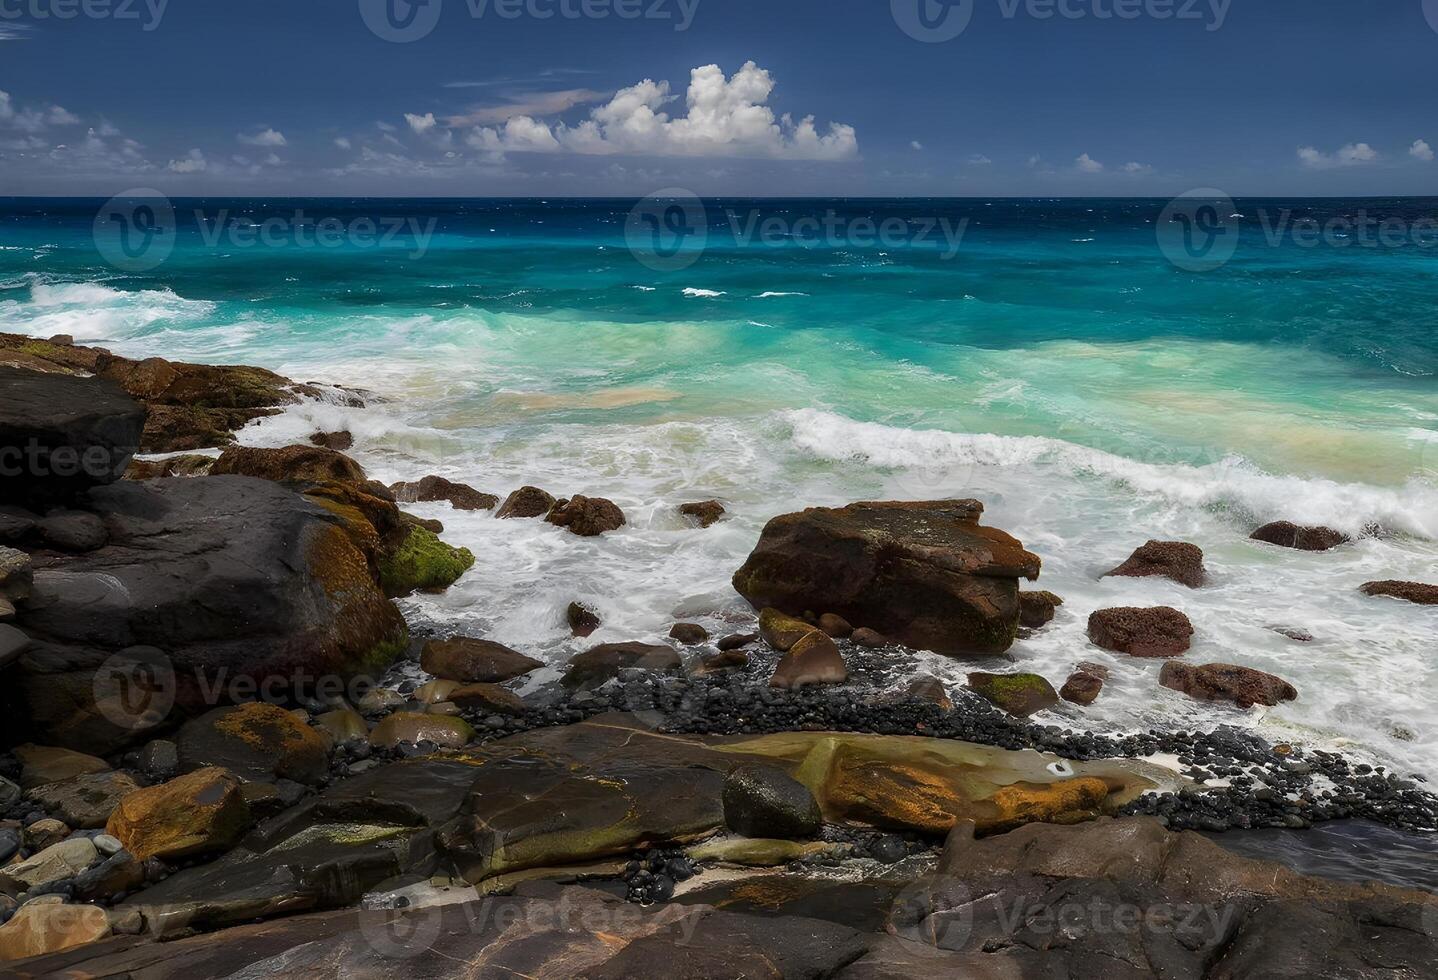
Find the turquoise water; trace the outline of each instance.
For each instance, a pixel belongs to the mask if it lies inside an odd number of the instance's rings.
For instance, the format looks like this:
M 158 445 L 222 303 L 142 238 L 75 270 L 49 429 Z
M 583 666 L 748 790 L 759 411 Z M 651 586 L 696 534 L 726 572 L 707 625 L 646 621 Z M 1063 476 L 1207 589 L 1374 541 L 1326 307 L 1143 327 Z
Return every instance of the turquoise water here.
M 1078 659 L 1105 659 L 1084 640 L 1087 612 L 1108 604 L 1173 604 L 1188 611 L 1200 631 L 1192 660 L 1242 663 L 1283 674 L 1303 698 L 1263 716 L 1195 706 L 1156 687 L 1157 666 L 1112 660 L 1116 678 L 1095 708 L 1053 719 L 1098 728 L 1249 723 L 1286 738 L 1341 745 L 1419 771 L 1431 766 L 1438 735 L 1431 699 L 1438 611 L 1361 597 L 1356 586 L 1373 578 L 1438 579 L 1438 243 L 1419 234 L 1373 246 L 1340 229 L 1315 245 L 1272 229 L 1311 215 L 1323 226 L 1366 213 L 1420 231 L 1438 201 L 1237 201 L 1223 218 L 1237 246 L 1224 266 L 1190 272 L 1160 247 L 1165 201 L 708 201 L 704 250 L 690 236 L 675 256 L 634 256 L 630 201 L 177 201 L 173 252 L 152 270 L 117 269 L 97 248 L 92 226 L 101 202 L 0 201 L 0 330 L 73 337 L 127 354 L 263 364 L 296 378 L 367 387 L 389 400 L 367 411 L 311 402 L 243 433 L 255 445 L 301 441 L 316 429 L 352 428 L 361 462 L 384 481 L 438 472 L 499 494 L 525 483 L 613 497 L 632 519 L 624 533 L 583 542 L 549 528 L 432 508 L 454 539 L 482 555 L 479 567 L 448 595 L 411 601 L 411 618 L 488 634 L 556 661 L 574 651 L 560 613 L 576 597 L 599 606 L 607 624 L 595 640 L 649 639 L 680 615 L 727 629 L 748 615 L 727 584 L 769 516 L 803 506 L 878 497 L 975 496 L 1046 561 L 1043 585 L 1069 598 L 1055 626 L 1016 645 L 1013 659 L 1060 682 Z M 1214 583 L 1204 590 L 1098 578 L 1148 537 L 1189 539 L 1205 547 Z M 1326 556 L 1281 552 L 1246 540 L 1257 523 L 1282 518 L 1384 532 Z M 334 248 L 279 233 L 267 246 L 215 225 L 296 215 L 347 228 Z M 734 519 L 703 533 L 686 528 L 671 511 L 677 502 L 719 496 Z M 363 217 L 405 230 L 384 244 L 352 231 Z M 1270 625 L 1302 626 L 1319 639 L 1299 645 L 1270 632 Z M 935 660 L 933 669 L 959 680 L 963 666 Z M 881 242 L 870 230 L 887 221 L 896 232 Z

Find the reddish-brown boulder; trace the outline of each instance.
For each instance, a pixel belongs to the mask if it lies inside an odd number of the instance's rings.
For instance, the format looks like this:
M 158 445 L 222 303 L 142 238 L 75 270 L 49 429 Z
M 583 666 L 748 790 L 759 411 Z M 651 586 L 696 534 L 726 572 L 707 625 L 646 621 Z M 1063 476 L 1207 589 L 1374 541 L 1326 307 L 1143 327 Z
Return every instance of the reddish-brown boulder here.
M 1020 624 L 1027 628 L 1035 629 L 1043 627 L 1054 619 L 1057 607 L 1063 604 L 1063 599 L 1050 591 L 1024 591 L 1019 594 L 1020 610 Z
M 1278 521 L 1266 525 L 1253 532 L 1251 539 L 1279 546 L 1298 550 L 1319 552 L 1329 550 L 1350 541 L 1348 535 L 1334 529 L 1322 526 L 1302 526 L 1286 521 Z
M 602 621 L 595 611 L 578 602 L 573 602 L 568 607 L 566 617 L 573 636 L 580 638 L 589 637 L 602 625 Z
M 498 511 L 496 516 L 503 519 L 518 518 L 535 518 L 547 516 L 557 501 L 554 497 L 542 489 L 531 486 L 526 486 L 510 493 Z
M 1192 665 L 1179 662 L 1169 662 L 1164 665 L 1160 675 L 1160 685 L 1202 701 L 1230 701 L 1245 709 L 1257 704 L 1273 706 L 1285 701 L 1295 700 L 1299 694 L 1292 685 L 1277 676 L 1250 668 L 1225 664 Z
M 1206 577 L 1203 552 L 1198 546 L 1183 542 L 1168 542 L 1151 540 L 1139 548 L 1121 565 L 1105 574 L 1109 576 L 1138 577 L 1165 577 L 1192 588 L 1203 586 Z
M 521 676 L 543 666 L 542 663 L 498 643 L 487 640 L 459 637 L 446 640 L 433 640 L 426 643 L 421 651 L 421 668 L 437 677 L 462 683 L 497 683 Z
M 457 510 L 470 511 L 493 510 L 499 505 L 499 497 L 481 492 L 467 485 L 453 482 L 438 476 L 428 476 L 416 482 L 402 482 L 391 485 L 389 489 L 399 503 L 436 502 L 443 501 L 448 502 Z
M 216 460 L 208 474 L 212 476 L 233 475 L 253 477 L 287 483 L 324 483 L 332 481 L 357 484 L 365 483 L 366 475 L 358 463 L 336 451 L 316 446 L 295 445 L 282 448 L 230 447 Z
M 594 537 L 624 527 L 626 520 L 622 510 L 610 500 L 603 498 L 593 498 L 577 495 L 571 499 L 557 501 L 545 519 L 551 524 L 568 529 L 572 533 L 584 537 Z
M 1088 635 L 1095 644 L 1103 648 L 1137 657 L 1159 658 L 1180 656 L 1190 648 L 1195 629 L 1185 614 L 1169 607 L 1138 608 L 1134 607 L 1118 607 L 1094 612 L 1088 620 Z
M 345 452 L 352 449 L 355 441 L 352 433 L 347 430 L 332 432 L 317 432 L 311 435 L 310 441 L 313 445 L 341 452 Z
M 726 512 L 724 506 L 714 499 L 708 501 L 682 504 L 679 508 L 681 514 L 689 518 L 701 528 L 708 528 L 721 519 Z
M 1438 605 L 1438 585 L 1389 580 L 1367 583 L 1360 588 L 1363 593 L 1370 596 L 1384 596 L 1399 599 L 1421 605 Z
M 1105 678 L 1081 669 L 1072 674 L 1060 690 L 1059 695 L 1065 701 L 1082 706 L 1088 706 L 1096 701 L 1105 683 Z

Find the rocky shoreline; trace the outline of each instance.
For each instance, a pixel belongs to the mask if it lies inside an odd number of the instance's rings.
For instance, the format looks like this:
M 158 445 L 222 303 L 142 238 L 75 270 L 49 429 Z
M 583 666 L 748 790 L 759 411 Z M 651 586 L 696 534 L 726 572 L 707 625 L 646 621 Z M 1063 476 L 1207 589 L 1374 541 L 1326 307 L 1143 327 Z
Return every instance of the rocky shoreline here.
M 347 455 L 349 433 L 315 433 L 309 444 L 267 450 L 235 445 L 238 428 L 307 397 L 363 405 L 366 393 L 294 383 L 264 370 L 129 360 L 69 342 L 0 335 L 0 444 L 10 468 L 0 482 L 0 669 L 8 683 L 0 775 L 0 956 L 15 975 L 224 976 L 252 967 L 266 975 L 382 975 L 460 957 L 480 967 L 551 976 L 734 976 L 740 962 L 773 976 L 910 977 L 945 969 L 963 976 L 1416 976 L 1438 959 L 1438 899 L 1419 891 L 1311 879 L 1216 847 L 1196 835 L 1363 820 L 1414 833 L 1438 828 L 1438 799 L 1413 778 L 1302 746 L 1270 744 L 1241 728 L 1103 735 L 1028 720 L 1063 702 L 1078 712 L 1102 696 L 1108 667 L 1081 661 L 1062 685 L 1006 668 L 1002 656 L 1022 630 L 1043 630 L 1063 598 L 1028 588 L 1043 562 L 1006 532 L 983 525 L 980 501 L 874 502 L 800 511 L 771 520 L 733 585 L 755 610 L 749 629 L 716 639 L 698 624 L 580 652 L 553 682 L 528 683 L 541 662 L 481 637 L 413 636 L 394 599 L 448 588 L 478 561 L 503 560 L 445 544 L 443 523 L 406 514 L 404 504 L 437 502 L 599 539 L 628 523 L 611 500 L 522 487 L 504 498 L 436 475 L 384 487 Z M 1178 609 L 1101 609 L 1087 623 L 1094 647 L 1117 656 L 1164 659 L 1159 683 L 1199 702 L 1273 705 L 1302 695 L 1283 679 L 1235 665 L 1185 662 L 1194 628 Z M 1203 550 L 1186 542 L 1149 541 L 1108 574 L 1204 585 Z M 1266 544 L 1320 552 L 1348 543 L 1338 532 L 1279 523 L 1254 532 Z M 966 687 L 911 675 L 917 649 L 973 662 Z M 1431 602 L 1431 585 L 1374 581 L 1363 589 L 1377 601 Z M 1108 916 L 1077 932 L 1034 925 L 1073 906 Z M 695 528 L 724 520 L 723 503 L 673 501 Z M 1207 909 L 1192 935 L 1152 912 Z M 600 626 L 595 611 L 573 604 L 568 621 L 576 638 Z M 1138 914 L 1133 929 L 1113 924 L 1116 909 Z M 1152 855 L 1119 872 L 1113 855 Z M 1292 950 L 1294 924 L 1316 942 Z M 593 921 L 564 926 L 576 908 Z

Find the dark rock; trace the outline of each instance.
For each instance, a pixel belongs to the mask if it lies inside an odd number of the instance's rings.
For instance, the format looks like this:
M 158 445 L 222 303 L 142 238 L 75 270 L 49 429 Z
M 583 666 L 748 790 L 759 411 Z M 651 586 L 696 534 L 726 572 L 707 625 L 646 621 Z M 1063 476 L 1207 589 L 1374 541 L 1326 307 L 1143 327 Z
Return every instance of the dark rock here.
M 772 648 L 785 653 L 811 632 L 815 631 L 815 626 L 803 620 L 785 614 L 775 609 L 767 608 L 760 611 L 759 622 L 760 635 Z
M 572 635 L 578 638 L 584 638 L 590 636 L 603 624 L 596 611 L 578 602 L 572 602 L 567 609 L 566 616 Z
M 1050 591 L 1024 591 L 1019 594 L 1020 610 L 1020 625 L 1033 629 L 1041 628 L 1053 620 L 1056 614 L 1056 607 L 1063 604 L 1063 599 Z
M 669 671 L 678 669 L 681 665 L 680 658 L 673 648 L 666 645 L 635 643 L 614 643 L 597 646 L 576 656 L 570 660 L 564 679 L 567 685 L 590 685 L 602 682 L 618 675 L 621 669 L 636 668 L 654 671 Z
M 133 778 L 121 772 L 107 772 L 80 775 L 33 789 L 28 794 L 31 800 L 62 819 L 68 826 L 80 829 L 95 829 L 104 827 L 114 809 L 123 797 L 140 788 Z
M 829 613 L 825 613 L 819 617 L 818 624 L 819 628 L 833 639 L 845 639 L 850 637 L 854 630 L 851 624 L 839 616 Z
M 17 628 L 8 624 L 0 623 L 0 671 L 18 661 L 25 652 L 31 645 L 31 640 L 26 634 Z
M 823 819 L 819 806 L 810 790 L 778 767 L 758 765 L 743 765 L 732 770 L 725 778 L 722 795 L 725 823 L 734 832 L 749 838 L 802 839 L 813 837 Z
M 1285 521 L 1278 521 L 1266 525 L 1253 532 L 1251 539 L 1279 546 L 1298 550 L 1319 552 L 1329 550 L 1349 542 L 1350 538 L 1342 532 L 1323 526 L 1301 526 Z
M 346 452 L 353 448 L 355 440 L 353 434 L 347 430 L 326 433 L 318 432 L 311 435 L 310 442 L 316 446 L 340 452 Z
M 127 852 L 140 861 L 157 858 L 167 861 L 223 851 L 234 846 L 249 827 L 252 819 L 237 778 L 224 769 L 208 768 L 189 773 L 171 781 L 132 793 L 121 801 L 107 824 L 107 833 L 123 843 Z
M 1273 706 L 1283 702 L 1297 699 L 1298 693 L 1292 685 L 1273 675 L 1250 668 L 1224 664 L 1211 664 L 1198 666 L 1172 661 L 1165 664 L 1160 675 L 1160 682 L 1163 686 L 1180 692 L 1200 701 L 1230 701 L 1245 709 L 1257 704 Z
M 833 640 L 820 630 L 812 629 L 807 635 L 792 646 L 777 665 L 769 683 L 770 688 L 796 689 L 815 685 L 838 684 L 847 680 L 848 672 L 843 658 Z
M 970 672 L 967 678 L 967 687 L 1010 714 L 1019 717 L 1028 717 L 1038 712 L 1052 707 L 1058 703 L 1059 696 L 1048 681 L 1039 675 L 1027 673 L 997 674 L 982 672 Z
M 53 511 L 40 521 L 38 530 L 42 539 L 47 546 L 63 551 L 81 553 L 94 551 L 104 546 L 108 539 L 108 533 L 101 518 L 95 514 L 79 511 Z
M 582 495 L 557 501 L 546 517 L 548 523 L 568 529 L 572 533 L 584 537 L 594 537 L 623 527 L 627 521 L 621 509 L 611 501 L 604 498 L 589 498 Z
M 421 668 L 437 677 L 462 683 L 500 683 L 528 673 L 542 666 L 541 662 L 526 656 L 493 641 L 460 637 L 447 640 L 433 640 L 425 643 L 421 655 Z
M 1167 607 L 1137 608 L 1131 606 L 1095 611 L 1088 620 L 1088 634 L 1093 643 L 1103 648 L 1137 657 L 1160 658 L 1180 656 L 1190 648 L 1194 630 L 1188 617 L 1177 610 Z
M 1360 589 L 1365 595 L 1390 597 L 1422 605 L 1438 605 L 1438 585 L 1390 580 L 1366 583 Z
M 177 477 L 194 477 L 208 475 L 217 457 L 207 455 L 185 454 L 157 460 L 133 459 L 125 474 L 125 480 L 144 480 Z
M 737 650 L 757 642 L 760 638 L 759 634 L 753 633 L 741 633 L 739 634 L 732 634 L 721 639 L 717 645 L 719 650 L 725 652 Z
M 1078 670 L 1071 675 L 1059 692 L 1061 699 L 1080 706 L 1089 706 L 1095 702 L 1103 689 L 1105 678 L 1083 670 Z
M 741 649 L 732 649 L 702 658 L 692 669 L 692 673 L 696 676 L 702 677 L 725 671 L 747 667 L 751 661 L 749 655 Z
M 497 512 L 497 518 L 534 518 L 547 516 L 556 503 L 556 498 L 541 489 L 531 486 L 525 486 L 511 493 Z
M 1313 634 L 1306 630 L 1293 627 L 1269 627 L 1272 631 L 1289 639 L 1299 642 L 1305 643 L 1314 642 L 1315 638 Z
M 916 678 L 906 688 L 905 694 L 909 698 L 933 704 L 945 711 L 952 710 L 953 704 L 942 681 L 931 675 L 926 674 Z
M 1203 552 L 1198 546 L 1183 542 L 1167 542 L 1152 540 L 1139 548 L 1121 565 L 1106 574 L 1110 576 L 1139 577 L 1159 576 L 1167 578 L 1191 588 L 1197 588 L 1203 585 L 1206 578 Z
M 21 602 L 29 597 L 33 584 L 33 562 L 31 556 L 21 551 L 0 545 L 0 597 L 12 602 Z
M 364 484 L 367 478 L 361 466 L 352 459 L 336 451 L 314 446 L 294 445 L 277 449 L 249 447 L 233 447 L 226 449 L 210 469 L 210 476 L 231 475 L 253 477 L 277 482 L 302 484 L 335 482 Z
M 908 503 L 856 503 L 840 509 L 816 508 L 776 518 L 767 525 L 755 550 L 734 577 L 734 588 L 757 608 L 771 607 L 794 617 L 812 609 L 825 609 L 860 627 L 877 630 L 905 646 L 953 655 L 1002 653 L 1013 643 L 1019 623 L 1018 578 L 1037 578 L 1041 562 L 1009 534 L 978 525 L 984 507 L 975 500 Z
M 389 488 L 399 503 L 448 501 L 456 510 L 470 511 L 493 510 L 499 506 L 499 498 L 494 495 L 480 492 L 467 485 L 453 482 L 438 476 L 428 476 L 417 482 L 392 484 Z
M 687 646 L 692 646 L 704 643 L 709 639 L 709 632 L 697 624 L 687 623 L 677 623 L 671 629 L 669 636 Z
M 111 381 L 0 367 L 0 456 L 0 504 L 49 505 L 68 500 L 91 488 L 119 481 L 139 447 L 146 416 L 144 408 Z
M 146 744 L 140 751 L 138 763 L 139 770 L 152 779 L 162 781 L 172 778 L 179 773 L 179 765 L 178 748 L 173 741 L 158 739 Z
M 857 646 L 872 649 L 878 649 L 888 646 L 889 642 L 886 637 L 874 630 L 866 628 L 857 628 L 851 636 L 852 642 Z
M 448 700 L 466 710 L 486 715 L 497 714 L 509 716 L 517 716 L 523 714 L 526 705 L 519 696 L 495 684 L 482 683 L 464 685 L 449 694 Z
M 679 510 L 681 514 L 689 518 L 702 528 L 707 528 L 718 522 L 726 513 L 724 506 L 715 500 L 701 502 L 687 503 L 680 506 Z
M 325 780 L 329 767 L 329 748 L 324 738 L 314 729 L 283 709 L 266 703 L 251 703 L 217 709 L 186 723 L 176 739 L 180 770 L 187 772 L 209 767 L 223 768 L 246 780 L 271 781 L 277 778 L 315 785 Z

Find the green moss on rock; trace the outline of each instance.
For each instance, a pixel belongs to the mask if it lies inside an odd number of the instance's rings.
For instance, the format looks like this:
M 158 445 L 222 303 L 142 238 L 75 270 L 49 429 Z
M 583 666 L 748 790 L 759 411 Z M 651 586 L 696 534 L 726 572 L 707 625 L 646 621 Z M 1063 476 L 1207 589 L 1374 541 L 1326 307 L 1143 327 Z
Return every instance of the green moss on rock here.
M 422 589 L 443 589 L 449 587 L 475 564 L 475 556 L 467 548 L 455 548 L 442 542 L 433 532 L 415 526 L 409 533 L 401 545 L 379 559 L 381 583 L 388 595 L 403 596 Z
M 1031 673 L 997 674 L 976 672 L 968 674 L 968 687 L 1003 710 L 1019 717 L 1027 717 L 1039 711 L 1054 706 L 1059 700 L 1059 696 L 1050 683 L 1043 677 Z

